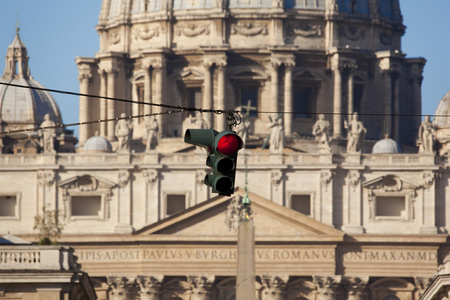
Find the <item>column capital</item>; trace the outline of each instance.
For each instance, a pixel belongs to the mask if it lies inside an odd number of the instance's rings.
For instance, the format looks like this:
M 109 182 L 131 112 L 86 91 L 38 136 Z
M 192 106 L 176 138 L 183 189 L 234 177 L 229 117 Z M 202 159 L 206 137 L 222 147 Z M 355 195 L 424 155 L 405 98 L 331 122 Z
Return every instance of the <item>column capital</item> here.
M 134 281 L 127 277 L 123 276 L 109 276 L 111 277 L 107 277 L 107 283 L 111 289 L 112 290 L 113 300 L 126 300 L 128 297 L 129 292 L 131 287 L 134 285 Z
M 351 300 L 363 300 L 366 298 L 367 288 L 367 284 L 370 278 L 366 277 L 345 277 L 343 280 L 343 284 L 347 287 L 348 293 L 348 299 Z
M 205 276 L 189 275 L 191 276 L 187 276 L 188 282 L 191 286 L 194 300 L 207 300 L 211 299 L 211 294 L 215 278 L 215 276 L 213 275 Z
M 337 275 L 335 276 L 313 276 L 313 280 L 316 285 L 318 294 L 319 294 L 321 299 L 326 299 L 326 300 L 330 299 L 335 299 L 335 295 L 341 281 L 341 276 Z
M 214 65 L 216 65 L 218 67 L 223 67 L 227 65 L 227 58 L 226 54 L 221 54 L 219 55 L 204 55 L 203 58 L 203 65 L 206 67 L 211 67 Z
M 160 298 L 161 289 L 161 285 L 164 277 L 163 275 L 154 275 L 152 276 L 137 276 L 136 281 L 139 285 L 140 289 L 139 293 L 142 300 L 156 300 Z
M 265 295 L 265 299 L 284 299 L 284 296 L 286 292 L 286 286 L 289 279 L 289 276 L 262 275 L 258 277 L 260 277 L 263 288 L 263 294 Z
M 143 68 L 147 70 L 151 68 L 157 69 L 158 70 L 162 69 L 165 65 L 165 59 L 162 57 L 147 57 L 142 60 L 142 64 Z

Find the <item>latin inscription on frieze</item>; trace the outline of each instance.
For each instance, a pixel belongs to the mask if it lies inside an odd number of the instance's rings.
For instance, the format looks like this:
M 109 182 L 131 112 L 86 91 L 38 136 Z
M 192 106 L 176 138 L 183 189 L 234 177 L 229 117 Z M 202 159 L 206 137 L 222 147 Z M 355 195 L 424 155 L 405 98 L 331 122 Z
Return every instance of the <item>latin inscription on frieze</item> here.
M 377 250 L 349 251 L 319 250 L 276 249 L 255 249 L 255 261 L 267 262 L 274 261 L 294 262 L 319 261 L 371 262 L 384 262 L 388 261 L 393 262 L 437 262 L 437 253 L 433 251 L 408 250 L 400 251 Z M 237 260 L 237 251 L 233 249 L 211 249 L 155 248 L 153 249 L 142 249 L 114 250 L 110 249 L 100 250 L 78 249 L 75 254 L 78 256 L 80 262 L 92 262 L 123 261 L 137 262 L 154 261 L 205 261 L 228 262 Z

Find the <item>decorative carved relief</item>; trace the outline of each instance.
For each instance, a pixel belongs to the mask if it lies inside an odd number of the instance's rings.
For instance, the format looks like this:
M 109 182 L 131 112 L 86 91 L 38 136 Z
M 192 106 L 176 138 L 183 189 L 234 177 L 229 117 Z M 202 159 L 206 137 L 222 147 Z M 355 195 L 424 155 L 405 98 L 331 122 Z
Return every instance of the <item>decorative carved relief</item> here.
M 210 31 L 210 24 L 199 24 L 191 23 L 193 24 L 180 25 L 176 26 L 175 29 L 175 33 L 179 36 L 183 35 L 187 37 L 193 37 L 198 36 L 202 34 L 209 35 Z
M 186 294 L 191 291 L 191 287 L 189 283 L 178 279 L 175 279 L 168 282 L 163 286 L 162 291 L 163 296 L 162 299 L 169 299 L 177 297 L 183 298 L 184 299 L 185 294 Z
M 268 26 L 265 24 L 260 23 L 244 22 L 240 22 L 236 24 L 232 24 L 231 31 L 232 34 L 238 34 L 246 36 L 253 36 L 261 34 L 263 35 L 267 35 L 268 33 Z
M 350 171 L 348 174 L 348 182 L 354 187 L 355 187 L 359 184 L 360 180 L 361 177 L 360 172 L 356 171 Z
M 117 32 L 109 32 L 109 43 L 113 45 L 114 44 L 118 44 L 121 40 L 121 36 L 120 32 L 116 31 Z
M 52 186 L 55 180 L 55 172 L 51 171 L 39 171 L 37 175 L 39 184 L 40 185 L 49 187 Z
M 327 185 L 331 182 L 332 176 L 332 172 L 330 171 L 322 171 L 320 177 L 321 183 L 322 183 L 326 185 Z
M 160 32 L 160 28 L 159 26 L 157 27 L 146 27 L 140 28 L 135 30 L 135 34 L 136 38 L 138 38 L 142 40 L 149 40 L 153 38 L 154 37 L 158 37 Z
M 287 34 L 289 35 L 293 35 L 305 37 L 317 37 L 322 36 L 322 27 L 321 25 L 301 24 L 296 25 L 292 24 L 288 24 L 286 30 Z
M 155 184 L 159 176 L 158 171 L 156 170 L 145 170 L 142 172 L 142 176 L 143 174 L 144 178 L 146 178 L 148 183 L 152 185 Z
M 121 187 L 125 187 L 128 183 L 130 179 L 131 174 L 127 171 L 120 171 L 118 175 L 118 180 L 119 184 Z
M 283 173 L 280 171 L 275 171 L 271 173 L 271 179 L 273 184 L 279 185 L 281 182 L 283 178 Z
M 428 189 L 429 188 L 433 185 L 435 178 L 435 173 L 431 172 L 426 172 L 424 173 L 423 174 L 423 181 L 422 183 L 424 187 Z
M 344 37 L 349 40 L 354 41 L 361 40 L 359 39 L 364 40 L 365 36 L 365 34 L 364 30 L 356 26 L 344 26 L 346 27 L 341 27 L 339 30 L 339 36 Z

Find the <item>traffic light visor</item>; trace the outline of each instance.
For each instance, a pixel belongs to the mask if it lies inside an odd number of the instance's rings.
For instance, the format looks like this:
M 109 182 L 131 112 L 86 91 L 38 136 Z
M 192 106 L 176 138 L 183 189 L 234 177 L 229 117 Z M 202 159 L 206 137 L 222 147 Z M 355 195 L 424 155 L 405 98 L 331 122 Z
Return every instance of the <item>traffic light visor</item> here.
M 214 139 L 218 132 L 213 129 L 187 129 L 185 133 L 185 136 L 184 141 L 187 143 L 194 145 L 203 147 L 212 148 L 212 147 L 214 143 Z

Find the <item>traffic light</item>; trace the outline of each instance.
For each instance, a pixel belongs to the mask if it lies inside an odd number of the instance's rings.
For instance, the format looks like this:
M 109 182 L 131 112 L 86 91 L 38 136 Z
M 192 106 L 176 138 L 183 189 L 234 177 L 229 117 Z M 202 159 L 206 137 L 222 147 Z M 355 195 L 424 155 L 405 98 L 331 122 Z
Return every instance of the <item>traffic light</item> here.
M 187 129 L 185 135 L 185 142 L 194 145 L 202 147 L 206 147 L 208 154 L 206 165 L 213 169 L 213 173 L 205 176 L 204 184 L 212 187 L 212 192 L 230 196 L 234 191 L 235 176 L 237 161 L 237 151 L 242 148 L 243 143 L 241 138 L 234 131 L 224 131 L 219 133 L 213 129 Z

